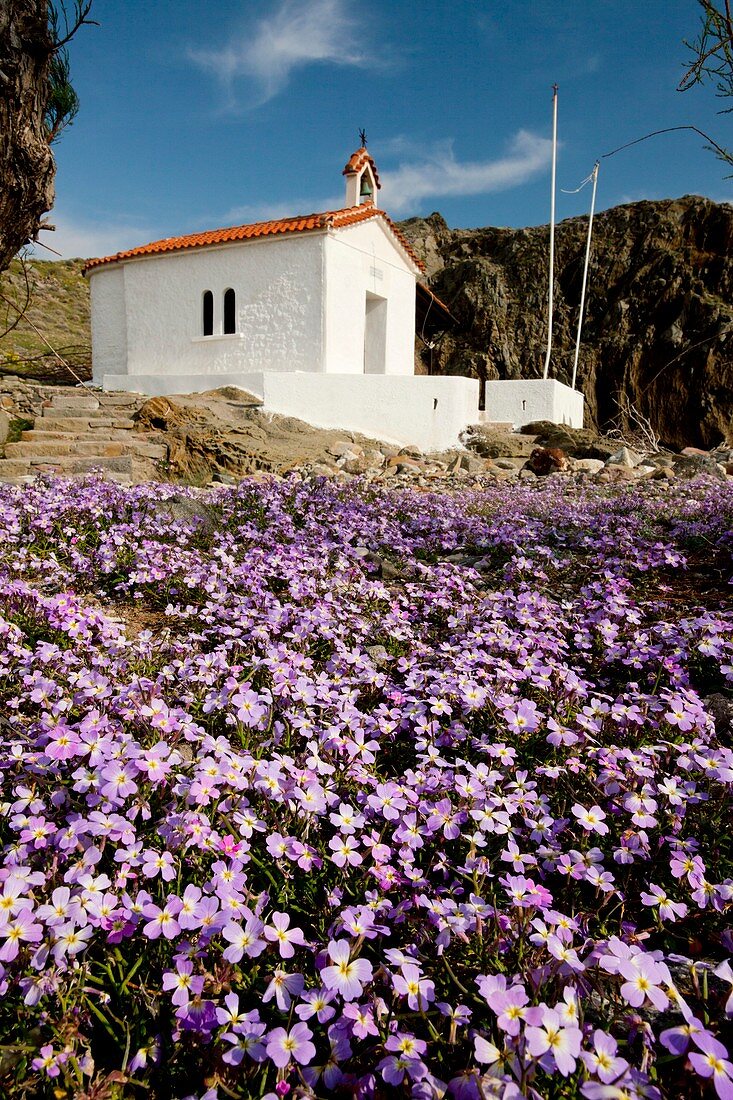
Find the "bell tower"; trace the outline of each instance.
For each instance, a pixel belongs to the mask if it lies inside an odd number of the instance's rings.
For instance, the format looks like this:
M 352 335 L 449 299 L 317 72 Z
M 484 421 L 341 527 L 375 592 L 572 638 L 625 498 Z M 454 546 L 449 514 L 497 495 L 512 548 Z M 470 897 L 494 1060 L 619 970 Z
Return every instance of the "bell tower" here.
M 346 181 L 345 207 L 349 208 L 364 205 L 377 206 L 377 192 L 381 186 L 375 162 L 367 150 L 366 135 L 362 129 L 360 136 L 362 144 L 351 156 L 343 171 Z

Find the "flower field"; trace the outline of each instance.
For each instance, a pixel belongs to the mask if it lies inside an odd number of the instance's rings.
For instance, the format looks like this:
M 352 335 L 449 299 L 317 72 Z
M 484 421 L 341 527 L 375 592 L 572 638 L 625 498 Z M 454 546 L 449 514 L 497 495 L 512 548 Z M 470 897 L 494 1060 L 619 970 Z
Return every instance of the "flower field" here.
M 282 1097 L 554 1098 L 733 1097 L 733 933 L 732 749 L 733 651 L 733 487 L 717 481 L 650 482 L 619 490 L 552 478 L 443 494 L 317 481 L 250 481 L 209 491 L 58 481 L 0 490 L 0 829 L 0 1096 L 93 1100 Z

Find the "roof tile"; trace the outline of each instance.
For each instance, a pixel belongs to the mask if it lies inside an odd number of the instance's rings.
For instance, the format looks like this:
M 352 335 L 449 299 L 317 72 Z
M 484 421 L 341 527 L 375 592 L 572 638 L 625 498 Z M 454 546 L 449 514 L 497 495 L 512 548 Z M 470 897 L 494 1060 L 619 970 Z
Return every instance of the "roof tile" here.
M 135 258 L 181 251 L 189 249 L 259 238 L 272 235 L 286 235 L 330 228 L 336 229 L 378 217 L 385 222 L 403 249 L 420 270 L 425 270 L 424 265 L 403 235 L 384 211 L 370 204 L 327 212 L 299 216 L 219 229 L 183 236 L 168 238 L 99 258 L 89 259 L 83 269 L 84 273 L 103 265 Z

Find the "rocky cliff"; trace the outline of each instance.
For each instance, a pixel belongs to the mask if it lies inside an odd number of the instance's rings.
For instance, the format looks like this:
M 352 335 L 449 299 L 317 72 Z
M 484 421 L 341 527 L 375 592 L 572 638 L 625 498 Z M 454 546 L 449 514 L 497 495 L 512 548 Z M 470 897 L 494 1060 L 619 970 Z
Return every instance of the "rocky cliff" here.
M 676 448 L 692 445 L 708 448 L 731 436 L 733 421 L 733 206 L 691 196 L 676 200 L 644 201 L 610 209 L 594 219 L 594 240 L 578 380 L 586 396 L 589 421 L 603 430 L 619 419 L 619 406 L 631 407 L 647 418 L 663 443 Z M 424 366 L 435 373 L 468 374 L 489 379 L 541 376 L 546 347 L 548 228 L 451 230 L 439 213 L 424 219 L 411 219 L 400 225 L 427 264 L 433 290 L 450 308 L 459 326 L 420 353 Z M 560 223 L 556 230 L 556 294 L 552 375 L 568 383 L 572 370 L 588 218 L 576 218 Z

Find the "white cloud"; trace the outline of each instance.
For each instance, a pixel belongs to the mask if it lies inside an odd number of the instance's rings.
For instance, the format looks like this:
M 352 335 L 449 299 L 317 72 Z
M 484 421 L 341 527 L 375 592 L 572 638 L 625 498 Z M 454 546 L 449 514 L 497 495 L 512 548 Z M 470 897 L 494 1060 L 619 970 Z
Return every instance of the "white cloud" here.
M 218 49 L 191 49 L 190 56 L 197 64 L 216 75 L 228 89 L 231 99 L 233 82 L 243 77 L 251 79 L 258 88 L 257 104 L 265 103 L 283 89 L 294 70 L 316 63 L 325 63 L 346 66 L 359 66 L 367 63 L 367 57 L 355 45 L 355 20 L 348 14 L 346 0 L 282 0 L 275 13 L 261 20 L 253 30 L 248 28 Z
M 461 162 L 456 159 L 451 141 L 440 143 L 430 150 L 420 149 L 407 139 L 396 138 L 380 144 L 374 155 L 379 166 L 380 153 L 396 153 L 408 158 L 392 170 L 379 170 L 382 186 L 378 199 L 380 206 L 388 212 L 399 216 L 417 214 L 423 207 L 425 199 L 438 200 L 444 197 L 488 194 L 520 185 L 550 167 L 552 141 L 521 129 L 510 141 L 506 155 L 492 160 Z M 337 209 L 344 205 L 344 192 L 326 197 L 294 197 L 286 202 L 241 205 L 231 208 L 218 220 L 218 224 L 244 223 Z
M 512 140 L 504 157 L 482 161 L 461 162 L 456 159 L 451 142 L 443 143 L 422 157 L 401 165 L 393 171 L 380 171 L 380 179 L 383 185 L 379 202 L 392 213 L 412 212 L 417 209 L 424 198 L 478 195 L 504 190 L 523 183 L 548 167 L 551 161 L 552 141 L 521 129 Z
M 31 247 L 31 254 L 39 259 L 84 258 L 99 257 L 139 245 L 155 238 L 155 232 L 143 226 L 127 223 L 79 221 L 69 217 L 59 210 L 54 210 L 47 216 L 50 223 L 56 226 L 55 232 L 43 231 L 38 235 L 40 243 Z M 48 245 L 48 249 L 41 246 Z

